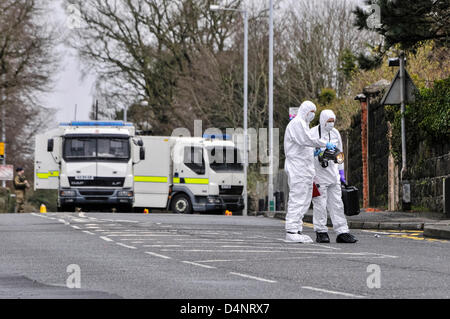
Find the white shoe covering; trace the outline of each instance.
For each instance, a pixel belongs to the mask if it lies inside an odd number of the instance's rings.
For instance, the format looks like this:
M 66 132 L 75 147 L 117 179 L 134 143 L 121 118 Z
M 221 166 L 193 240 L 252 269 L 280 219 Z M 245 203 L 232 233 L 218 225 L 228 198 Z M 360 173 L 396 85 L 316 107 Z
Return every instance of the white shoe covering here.
M 293 234 L 287 233 L 286 236 L 286 242 L 293 243 L 313 243 L 313 240 L 307 235 L 298 234 Z

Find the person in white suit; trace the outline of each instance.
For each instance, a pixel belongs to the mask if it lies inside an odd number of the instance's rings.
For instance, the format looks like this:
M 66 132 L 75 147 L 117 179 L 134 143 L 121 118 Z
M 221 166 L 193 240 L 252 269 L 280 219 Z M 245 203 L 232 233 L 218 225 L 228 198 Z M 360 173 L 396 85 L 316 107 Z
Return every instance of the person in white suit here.
M 327 220 L 327 211 L 329 212 L 332 222 L 334 230 L 337 235 L 337 243 L 356 243 L 357 239 L 349 233 L 349 230 L 344 212 L 344 206 L 342 200 L 342 194 L 341 183 L 346 184 L 344 168 L 344 164 L 338 164 L 333 161 L 328 161 L 328 167 L 324 168 L 316 156 L 314 162 L 316 175 L 314 181 L 321 195 L 317 197 L 313 198 L 313 217 L 314 229 L 316 233 L 316 242 L 321 243 L 329 243 L 330 239 L 328 235 Z M 319 125 L 311 129 L 311 134 L 313 138 L 323 138 L 329 143 L 335 144 L 339 150 L 343 150 L 342 140 L 339 132 L 335 127 L 336 116 L 332 110 L 325 110 L 321 112 Z M 320 153 L 318 149 L 315 154 Z

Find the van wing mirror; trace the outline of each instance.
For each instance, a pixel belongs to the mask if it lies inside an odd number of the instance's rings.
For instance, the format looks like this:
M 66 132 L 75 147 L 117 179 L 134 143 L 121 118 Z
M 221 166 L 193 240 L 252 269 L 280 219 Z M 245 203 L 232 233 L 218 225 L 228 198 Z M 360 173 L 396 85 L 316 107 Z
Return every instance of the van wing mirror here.
M 143 140 L 140 138 L 135 138 L 134 140 L 133 138 L 133 143 L 138 146 L 140 147 L 144 146 Z
M 141 161 L 145 160 L 146 156 L 146 152 L 144 147 L 140 147 L 140 152 L 139 156 Z
M 54 139 L 48 139 L 47 146 L 47 151 L 49 152 L 53 152 L 54 148 Z

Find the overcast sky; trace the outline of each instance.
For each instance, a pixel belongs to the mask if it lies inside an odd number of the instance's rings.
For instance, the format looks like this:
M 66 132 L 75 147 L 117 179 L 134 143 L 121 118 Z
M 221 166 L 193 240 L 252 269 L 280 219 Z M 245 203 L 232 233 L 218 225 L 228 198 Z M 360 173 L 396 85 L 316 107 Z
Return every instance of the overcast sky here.
M 90 108 L 92 104 L 93 96 L 92 98 L 93 89 L 92 89 L 95 78 L 92 74 L 82 78 L 81 66 L 76 56 L 76 51 L 61 44 L 58 49 L 62 56 L 61 67 L 60 71 L 55 78 L 55 83 L 54 88 L 51 93 L 46 95 L 43 99 L 43 104 L 49 108 L 56 109 L 55 120 L 59 123 L 73 120 L 75 115 L 75 105 L 78 105 L 77 110 L 77 120 L 87 120 L 89 116 Z M 49 16 L 56 22 L 61 25 L 62 32 L 69 32 L 66 15 L 61 5 L 61 0 L 53 0 L 51 6 Z

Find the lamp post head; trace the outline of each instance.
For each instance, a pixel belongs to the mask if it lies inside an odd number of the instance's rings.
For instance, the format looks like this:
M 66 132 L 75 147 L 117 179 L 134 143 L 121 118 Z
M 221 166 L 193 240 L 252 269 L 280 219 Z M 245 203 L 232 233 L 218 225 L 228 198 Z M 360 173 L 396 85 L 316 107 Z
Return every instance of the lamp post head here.
M 400 60 L 397 56 L 397 58 L 389 58 L 389 67 L 400 66 Z

